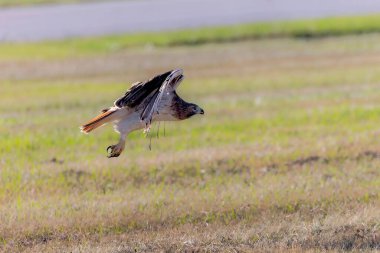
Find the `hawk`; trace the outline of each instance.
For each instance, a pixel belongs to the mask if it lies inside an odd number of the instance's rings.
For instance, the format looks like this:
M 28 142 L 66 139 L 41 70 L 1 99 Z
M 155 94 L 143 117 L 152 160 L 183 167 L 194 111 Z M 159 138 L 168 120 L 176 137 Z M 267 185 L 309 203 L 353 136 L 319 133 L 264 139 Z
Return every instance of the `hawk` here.
M 83 133 L 89 133 L 95 129 L 109 122 L 114 122 L 114 130 L 120 134 L 119 142 L 115 145 L 107 147 L 108 157 L 117 157 L 121 154 L 125 147 L 126 138 L 129 133 L 135 130 L 144 129 L 144 132 L 149 132 L 151 125 L 154 121 L 175 121 L 187 119 L 198 114 L 204 114 L 204 110 L 195 104 L 186 102 L 176 94 L 176 89 L 184 78 L 182 69 L 176 69 L 156 76 L 147 81 L 134 83 L 128 91 L 121 97 L 115 101 L 112 107 L 102 110 L 101 114 L 95 117 L 85 124 L 80 128 Z

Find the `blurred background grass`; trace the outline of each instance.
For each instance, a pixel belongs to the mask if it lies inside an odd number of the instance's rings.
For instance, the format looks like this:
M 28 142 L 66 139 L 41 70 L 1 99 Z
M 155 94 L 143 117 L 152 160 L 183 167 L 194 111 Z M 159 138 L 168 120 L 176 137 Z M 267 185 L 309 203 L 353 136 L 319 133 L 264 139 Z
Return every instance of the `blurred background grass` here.
M 380 31 L 380 16 L 376 15 L 368 16 L 340 17 L 334 17 L 311 20 L 305 20 L 274 22 L 258 23 L 218 27 L 191 29 L 170 32 L 146 33 L 98 37 L 92 38 L 68 39 L 63 41 L 32 43 L 20 43 L 15 45 L 14 43 L 6 43 L 0 44 L 0 59 L 23 59 L 32 58 L 36 59 L 55 58 L 61 58 L 78 55 L 89 54 L 109 53 L 132 47 L 138 47 L 151 46 L 166 47 L 186 45 L 193 46 L 208 43 L 225 43 L 239 41 L 272 38 L 301 38 L 305 39 L 325 37 L 330 36 L 357 35 L 369 33 L 376 33 Z
M 1 181 L 0 234 L 2 250 L 59 251 L 75 250 L 113 252 L 119 249 L 145 251 L 176 249 L 242 250 L 275 248 L 290 249 L 338 250 L 347 249 L 376 250 L 379 246 L 379 199 L 380 193 L 378 127 L 380 93 L 378 88 L 380 77 L 379 15 L 251 24 L 170 32 L 101 37 L 37 43 L 0 44 L 0 85 Z M 109 125 L 87 136 L 81 134 L 78 127 L 101 109 L 108 106 L 128 89 L 129 84 L 176 67 L 184 68 L 186 79 L 178 90 L 181 96 L 202 106 L 207 114 L 182 122 L 168 123 L 160 128 L 160 138 L 153 138 L 153 151 L 147 149 L 149 141 L 138 131 L 129 136 L 125 153 L 118 159 L 106 159 L 105 147 L 117 141 L 117 136 Z

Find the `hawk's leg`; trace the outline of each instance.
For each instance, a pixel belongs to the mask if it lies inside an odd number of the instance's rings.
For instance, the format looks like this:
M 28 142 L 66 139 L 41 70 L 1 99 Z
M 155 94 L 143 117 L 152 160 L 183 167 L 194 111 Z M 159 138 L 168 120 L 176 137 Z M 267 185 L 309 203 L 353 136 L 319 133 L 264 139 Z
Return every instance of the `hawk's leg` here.
M 126 135 L 121 133 L 119 141 L 116 145 L 112 145 L 108 147 L 107 148 L 108 158 L 117 157 L 122 153 L 125 147 Z

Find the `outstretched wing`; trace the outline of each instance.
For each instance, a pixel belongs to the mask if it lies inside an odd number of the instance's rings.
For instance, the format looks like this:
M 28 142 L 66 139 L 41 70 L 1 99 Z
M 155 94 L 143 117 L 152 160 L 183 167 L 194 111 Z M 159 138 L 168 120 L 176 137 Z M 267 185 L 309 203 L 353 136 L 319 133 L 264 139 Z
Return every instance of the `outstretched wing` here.
M 156 76 L 149 80 L 144 82 L 140 82 L 136 83 L 126 92 L 124 96 L 116 100 L 114 104 L 115 106 L 120 108 L 124 107 L 128 107 L 133 108 L 141 104 L 141 102 L 145 99 L 153 92 L 155 92 L 160 89 L 160 88 L 162 84 L 171 73 L 173 71 L 169 71 L 167 72 Z
M 164 96 L 170 95 L 170 92 L 174 91 L 183 78 L 183 72 L 180 68 L 176 70 L 170 71 L 160 75 L 156 76 L 148 81 L 144 82 L 137 83 L 130 88 L 123 97 L 119 98 L 115 103 L 115 106 L 120 107 L 128 107 L 133 108 L 139 105 L 150 95 L 149 101 L 146 103 L 140 116 L 140 119 L 145 122 L 146 127 L 145 130 L 149 131 L 152 120 L 155 113 L 159 113 L 158 109 L 160 102 Z
M 161 101 L 164 96 L 170 96 L 170 93 L 173 92 L 180 82 L 182 81 L 183 77 L 183 71 L 179 69 L 175 70 L 173 70 L 166 78 L 164 82 L 162 84 L 159 90 L 156 91 L 144 109 L 140 116 L 141 120 L 145 122 L 146 127 L 145 128 L 146 131 L 149 131 L 152 120 L 155 113 L 159 114 L 159 110 L 158 109 Z

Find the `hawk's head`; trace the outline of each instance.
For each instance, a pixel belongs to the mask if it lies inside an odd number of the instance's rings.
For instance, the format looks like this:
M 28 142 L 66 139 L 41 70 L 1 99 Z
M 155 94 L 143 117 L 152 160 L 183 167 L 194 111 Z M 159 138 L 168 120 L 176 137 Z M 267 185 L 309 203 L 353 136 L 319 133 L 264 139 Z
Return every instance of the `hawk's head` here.
M 195 104 L 191 103 L 189 103 L 186 109 L 186 115 L 187 117 L 185 118 L 189 118 L 195 115 L 200 114 L 204 114 L 204 110 L 202 108 Z
M 166 79 L 174 90 L 173 102 L 171 106 L 171 108 L 174 113 L 174 117 L 180 120 L 183 120 L 192 117 L 193 115 L 200 114 L 204 114 L 204 110 L 202 108 L 195 104 L 186 102 L 180 98 L 177 94 L 175 90 L 178 86 L 183 80 L 184 79 L 183 70 L 181 69 L 175 69 L 170 72 Z

